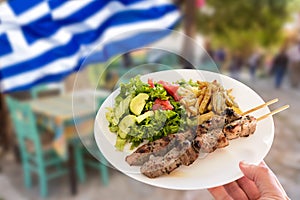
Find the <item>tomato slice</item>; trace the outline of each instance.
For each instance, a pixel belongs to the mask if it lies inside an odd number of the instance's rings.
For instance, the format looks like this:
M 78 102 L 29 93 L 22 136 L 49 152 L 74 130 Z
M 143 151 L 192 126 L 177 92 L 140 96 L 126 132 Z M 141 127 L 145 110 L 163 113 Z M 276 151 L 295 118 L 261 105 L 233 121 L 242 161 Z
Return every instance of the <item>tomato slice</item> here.
M 157 82 L 162 85 L 167 92 L 176 100 L 174 101 L 178 101 L 182 98 L 181 96 L 177 94 L 177 91 L 179 87 L 179 85 L 172 84 L 161 80 L 162 81 Z
M 172 105 L 169 101 L 170 100 L 166 100 L 156 99 L 154 102 L 153 107 L 152 105 L 152 110 L 160 110 L 158 109 L 165 110 L 173 110 L 174 107 Z
M 152 88 L 156 87 L 155 86 L 153 81 L 154 80 L 149 78 L 148 81 L 149 86 Z

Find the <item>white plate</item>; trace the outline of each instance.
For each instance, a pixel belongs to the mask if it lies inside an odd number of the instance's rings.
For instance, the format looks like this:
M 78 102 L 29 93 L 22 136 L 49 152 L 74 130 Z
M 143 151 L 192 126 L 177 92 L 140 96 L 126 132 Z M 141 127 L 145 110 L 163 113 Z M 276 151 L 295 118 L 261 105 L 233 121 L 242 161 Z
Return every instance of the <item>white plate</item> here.
M 204 158 L 198 158 L 191 166 L 181 166 L 170 174 L 153 179 L 148 178 L 139 172 L 139 167 L 131 167 L 125 162 L 125 157 L 130 154 L 130 151 L 121 152 L 116 150 L 114 146 L 116 138 L 115 134 L 110 132 L 108 128 L 108 123 L 105 117 L 106 107 L 112 107 L 114 103 L 114 99 L 118 94 L 120 90 L 116 90 L 108 97 L 99 110 L 96 117 L 94 131 L 97 144 L 99 148 L 107 160 L 117 169 L 132 178 L 145 183 L 163 188 L 184 190 L 203 189 L 225 184 L 242 177 L 242 174 L 238 166 L 239 161 L 243 160 L 251 163 L 258 164 L 266 155 L 270 149 L 273 141 L 274 133 L 274 126 L 272 116 L 258 123 L 256 132 L 252 135 L 246 138 L 240 138 L 230 141 L 230 145 L 222 149 L 218 149 Z M 236 101 L 240 107 L 244 111 L 264 103 L 261 97 L 251 89 L 242 83 L 226 76 L 211 72 L 195 70 L 169 70 L 148 74 L 140 77 L 145 83 L 148 78 L 152 78 L 156 81 L 161 80 L 172 82 L 182 79 L 188 80 L 190 79 L 194 80 L 211 81 L 216 80 L 222 84 L 225 89 L 233 88 L 233 94 L 236 98 Z M 268 107 L 252 113 L 255 116 L 260 116 L 269 112 Z

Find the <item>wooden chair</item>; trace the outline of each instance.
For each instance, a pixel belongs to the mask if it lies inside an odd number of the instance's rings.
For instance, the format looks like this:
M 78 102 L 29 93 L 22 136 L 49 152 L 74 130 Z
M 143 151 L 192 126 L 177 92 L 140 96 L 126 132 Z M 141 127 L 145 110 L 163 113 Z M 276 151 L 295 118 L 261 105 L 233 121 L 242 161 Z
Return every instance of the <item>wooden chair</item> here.
M 63 94 L 64 92 L 64 84 L 62 83 L 52 83 L 50 84 L 44 84 L 38 85 L 34 87 L 30 90 L 30 94 L 33 99 L 35 99 L 41 96 L 46 96 L 54 94 Z
M 6 100 L 10 113 L 11 118 L 14 126 L 17 139 L 19 147 L 23 169 L 25 186 L 29 189 L 32 185 L 32 179 L 31 177 L 32 173 L 36 173 L 39 179 L 40 193 L 42 197 L 46 197 L 48 193 L 48 181 L 57 177 L 59 177 L 67 173 L 67 170 L 62 166 L 63 162 L 58 156 L 55 152 L 51 145 L 47 146 L 43 146 L 41 139 L 36 123 L 36 118 L 29 105 L 25 103 L 22 103 L 6 95 Z M 47 171 L 52 168 L 52 171 Z

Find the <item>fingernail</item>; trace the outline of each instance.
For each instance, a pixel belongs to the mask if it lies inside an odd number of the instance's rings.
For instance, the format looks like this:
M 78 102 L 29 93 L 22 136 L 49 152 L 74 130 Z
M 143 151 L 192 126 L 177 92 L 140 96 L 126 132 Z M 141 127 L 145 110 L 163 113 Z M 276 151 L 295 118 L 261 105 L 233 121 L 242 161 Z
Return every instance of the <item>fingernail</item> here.
M 240 164 L 240 166 L 245 167 L 251 166 L 249 165 L 251 164 L 245 161 L 241 161 Z

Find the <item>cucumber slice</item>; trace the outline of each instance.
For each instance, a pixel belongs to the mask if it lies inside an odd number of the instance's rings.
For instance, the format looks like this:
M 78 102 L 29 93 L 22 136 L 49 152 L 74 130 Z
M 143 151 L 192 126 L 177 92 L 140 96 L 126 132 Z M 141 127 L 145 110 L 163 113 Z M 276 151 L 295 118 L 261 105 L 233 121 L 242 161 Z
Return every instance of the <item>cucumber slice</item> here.
M 145 114 L 140 115 L 137 117 L 136 118 L 137 123 L 140 123 L 148 117 L 153 116 L 154 112 L 152 111 L 148 111 L 144 113 Z
M 124 117 L 120 122 L 118 126 L 119 127 L 118 134 L 121 138 L 125 139 L 127 134 L 129 133 L 130 129 L 131 126 L 135 124 L 136 120 L 136 116 L 132 115 L 128 115 Z
M 115 144 L 116 149 L 120 151 L 123 151 L 124 147 L 126 143 L 126 139 L 123 139 L 119 137 L 118 136 Z

